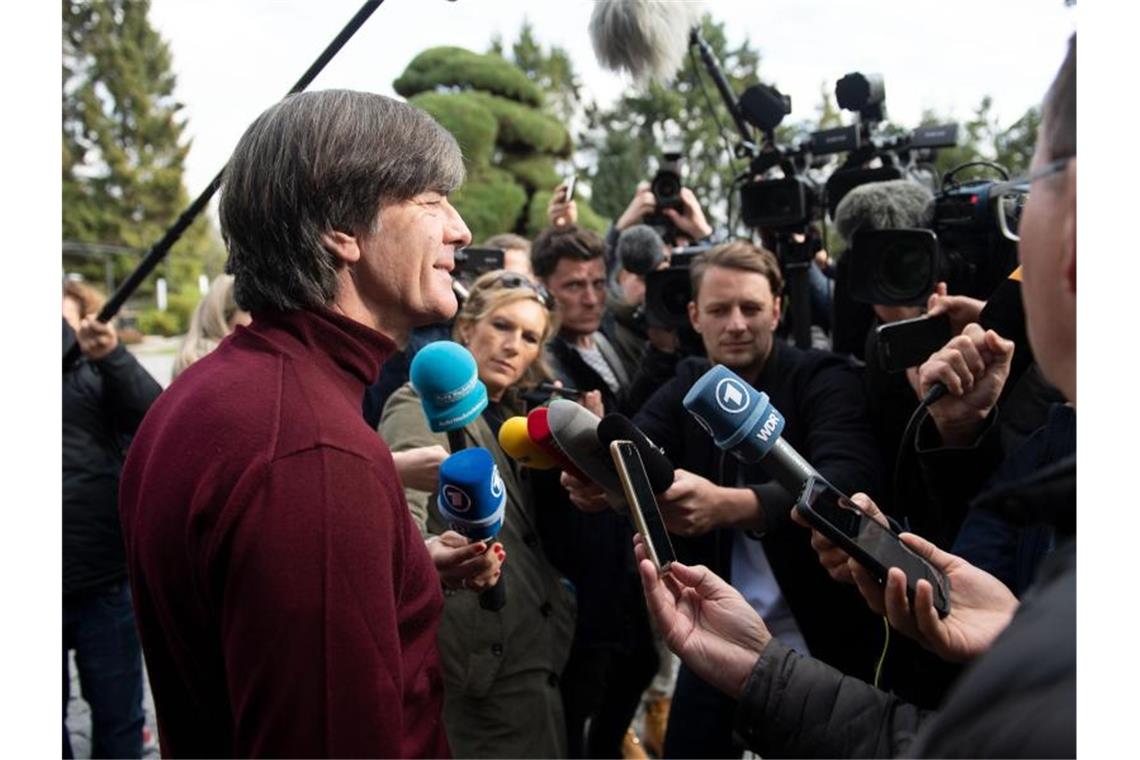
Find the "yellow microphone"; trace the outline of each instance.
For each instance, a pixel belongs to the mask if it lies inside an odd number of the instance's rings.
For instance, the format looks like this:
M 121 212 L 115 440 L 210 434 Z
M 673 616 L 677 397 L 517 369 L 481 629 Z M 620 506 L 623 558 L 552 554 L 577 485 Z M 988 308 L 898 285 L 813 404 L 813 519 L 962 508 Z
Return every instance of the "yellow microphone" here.
M 527 432 L 527 418 L 522 416 L 517 416 L 507 419 L 500 428 L 498 438 L 501 447 L 511 458 L 523 465 L 532 469 L 545 470 L 554 468 L 558 463 L 534 443 Z

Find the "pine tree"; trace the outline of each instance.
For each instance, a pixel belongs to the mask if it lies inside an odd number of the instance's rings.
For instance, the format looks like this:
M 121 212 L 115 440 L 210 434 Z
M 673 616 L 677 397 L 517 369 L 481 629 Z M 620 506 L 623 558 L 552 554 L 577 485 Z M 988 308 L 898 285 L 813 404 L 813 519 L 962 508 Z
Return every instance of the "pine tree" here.
M 62 112 L 63 232 L 64 241 L 124 247 L 143 254 L 188 205 L 188 195 L 183 184 L 183 164 L 191 144 L 183 139 L 186 122 L 178 116 L 183 106 L 174 97 L 175 80 L 169 46 L 148 22 L 149 0 L 63 0 Z M 220 240 L 206 218 L 199 218 L 172 250 L 159 272 L 168 278 L 175 310 L 187 313 L 197 299 L 197 274 L 220 272 L 223 256 Z M 121 278 L 138 263 L 138 256 L 118 257 L 116 275 Z M 148 282 L 139 295 L 154 290 Z

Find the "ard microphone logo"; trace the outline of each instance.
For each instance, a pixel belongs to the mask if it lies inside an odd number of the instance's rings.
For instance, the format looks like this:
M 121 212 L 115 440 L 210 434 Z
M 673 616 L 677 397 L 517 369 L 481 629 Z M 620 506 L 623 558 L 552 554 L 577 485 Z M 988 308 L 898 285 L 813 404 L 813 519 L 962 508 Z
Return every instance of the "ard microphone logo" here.
M 496 464 L 493 468 L 492 478 L 490 488 L 491 494 L 493 498 L 498 499 L 502 497 L 504 492 L 504 484 L 501 478 L 497 465 Z
M 448 506 L 452 512 L 460 514 L 465 513 L 470 510 L 472 505 L 471 500 L 467 493 L 460 488 L 450 484 L 448 484 L 443 487 L 442 495 Z
M 726 412 L 734 415 L 743 412 L 749 405 L 750 397 L 746 388 L 739 382 L 729 376 L 721 380 L 716 387 L 715 397 L 718 405 Z

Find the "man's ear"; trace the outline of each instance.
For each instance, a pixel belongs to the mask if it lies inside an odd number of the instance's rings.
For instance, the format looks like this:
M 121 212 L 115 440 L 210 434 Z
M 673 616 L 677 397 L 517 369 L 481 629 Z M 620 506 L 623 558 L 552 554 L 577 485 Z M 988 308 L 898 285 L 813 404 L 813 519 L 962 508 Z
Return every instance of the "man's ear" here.
M 1077 158 L 1073 157 L 1066 176 L 1066 188 L 1065 199 L 1066 207 L 1062 233 L 1063 256 L 1062 267 L 1066 281 L 1065 285 L 1070 293 L 1076 294 L 1077 205 L 1076 201 L 1077 193 Z
M 700 333 L 699 320 L 699 310 L 695 301 L 690 301 L 687 305 L 688 316 L 691 324 L 695 332 Z
M 344 264 L 353 265 L 359 261 L 361 254 L 358 238 L 339 231 L 334 230 L 323 234 L 321 239 L 325 248 Z

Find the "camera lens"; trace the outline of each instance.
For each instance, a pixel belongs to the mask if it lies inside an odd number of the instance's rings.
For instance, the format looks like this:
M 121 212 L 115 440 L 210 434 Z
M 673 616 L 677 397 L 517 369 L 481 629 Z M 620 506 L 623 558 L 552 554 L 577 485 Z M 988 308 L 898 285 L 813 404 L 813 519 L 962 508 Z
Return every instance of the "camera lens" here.
M 680 188 L 679 178 L 675 175 L 663 173 L 656 177 L 652 190 L 657 197 L 663 199 L 671 199 L 679 196 Z
M 875 278 L 876 289 L 891 302 L 906 302 L 922 297 L 931 280 L 931 270 L 932 260 L 928 251 L 899 242 L 893 242 L 885 246 L 881 251 Z

